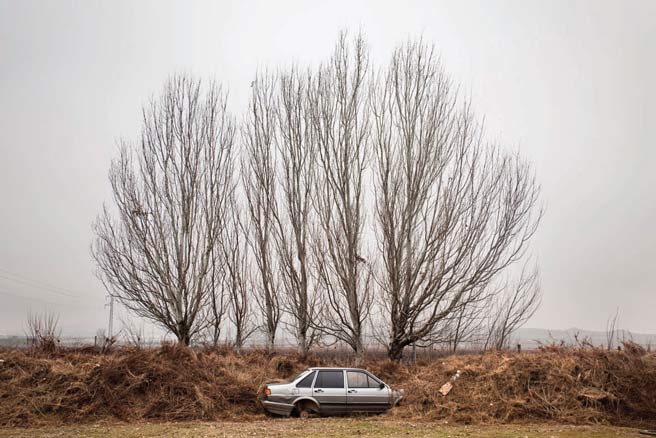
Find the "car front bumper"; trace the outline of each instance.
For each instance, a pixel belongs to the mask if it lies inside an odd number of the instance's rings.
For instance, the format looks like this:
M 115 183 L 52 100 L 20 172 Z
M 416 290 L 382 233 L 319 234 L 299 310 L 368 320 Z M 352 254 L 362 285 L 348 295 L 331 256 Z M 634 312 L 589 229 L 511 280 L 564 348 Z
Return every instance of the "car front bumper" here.
M 268 401 L 264 400 L 262 403 L 265 409 L 270 413 L 285 416 L 289 416 L 294 408 L 293 404 L 282 403 L 278 402 Z

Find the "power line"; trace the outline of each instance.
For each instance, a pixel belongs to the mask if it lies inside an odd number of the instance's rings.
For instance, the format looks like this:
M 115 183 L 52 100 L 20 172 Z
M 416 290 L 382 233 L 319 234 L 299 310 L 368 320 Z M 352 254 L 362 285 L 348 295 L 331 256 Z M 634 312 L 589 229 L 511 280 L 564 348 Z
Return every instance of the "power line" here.
M 18 274 L 2 268 L 0 268 L 0 272 L 3 272 L 9 276 L 13 277 L 48 288 L 57 290 L 62 291 L 68 293 L 80 293 L 80 291 L 68 288 L 56 286 L 39 280 L 35 280 L 28 277 L 24 275 Z
M 45 283 L 39 282 L 17 274 L 12 273 L 6 270 L 0 268 L 0 271 L 10 275 L 9 276 L 0 274 L 0 278 L 11 281 L 28 286 L 36 288 L 49 292 L 57 294 L 74 298 L 80 298 L 79 295 L 74 294 L 72 290 L 49 285 Z
M 60 291 L 58 290 L 52 289 L 32 283 L 17 279 L 12 278 L 10 277 L 4 276 L 0 274 L 0 278 L 7 280 L 30 287 L 39 289 L 48 292 L 56 294 L 63 296 L 74 298 L 79 298 L 79 296 Z
M 4 289 L 0 289 L 0 295 L 11 296 L 22 299 L 39 301 L 45 304 L 54 305 L 58 305 L 62 303 L 57 303 L 45 300 L 41 298 L 28 296 L 21 295 L 3 290 Z
M 28 296 L 19 294 L 2 289 L 0 289 L 0 295 L 9 296 L 25 300 L 32 301 L 37 301 L 47 305 L 64 307 L 70 309 L 97 309 L 101 308 L 97 305 L 87 304 L 80 305 L 80 303 L 69 303 L 48 301 L 38 297 Z

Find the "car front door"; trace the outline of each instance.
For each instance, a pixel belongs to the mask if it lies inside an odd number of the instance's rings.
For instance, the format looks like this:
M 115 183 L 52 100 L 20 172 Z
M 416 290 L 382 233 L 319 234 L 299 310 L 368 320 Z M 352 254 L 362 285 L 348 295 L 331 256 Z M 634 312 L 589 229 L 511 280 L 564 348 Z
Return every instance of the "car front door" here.
M 346 371 L 348 388 L 347 391 L 347 408 L 349 412 L 380 412 L 384 411 L 390 407 L 390 388 L 367 373 L 360 371 Z
M 346 411 L 346 392 L 344 374 L 343 370 L 319 370 L 313 386 L 313 397 L 320 403 L 320 409 L 322 413 L 342 413 Z

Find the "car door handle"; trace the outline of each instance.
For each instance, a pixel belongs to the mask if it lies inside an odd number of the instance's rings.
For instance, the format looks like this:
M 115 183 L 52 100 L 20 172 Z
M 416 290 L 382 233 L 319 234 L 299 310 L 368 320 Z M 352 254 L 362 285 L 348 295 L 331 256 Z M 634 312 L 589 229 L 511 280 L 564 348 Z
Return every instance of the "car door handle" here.
M 314 392 L 318 393 L 322 393 L 324 392 L 323 389 L 315 389 Z
M 350 389 L 346 392 L 351 393 L 357 393 L 357 390 L 353 389 Z

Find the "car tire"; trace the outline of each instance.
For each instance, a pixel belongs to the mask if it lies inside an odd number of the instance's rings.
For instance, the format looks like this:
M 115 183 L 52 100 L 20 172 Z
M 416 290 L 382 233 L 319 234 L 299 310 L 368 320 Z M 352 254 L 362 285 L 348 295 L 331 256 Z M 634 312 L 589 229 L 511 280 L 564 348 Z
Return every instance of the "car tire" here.
M 298 403 L 297 404 L 295 409 L 298 416 L 298 417 L 302 419 L 306 419 L 310 417 L 312 414 L 316 413 L 315 410 L 310 402 L 306 401 L 302 401 Z

